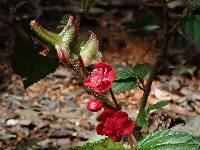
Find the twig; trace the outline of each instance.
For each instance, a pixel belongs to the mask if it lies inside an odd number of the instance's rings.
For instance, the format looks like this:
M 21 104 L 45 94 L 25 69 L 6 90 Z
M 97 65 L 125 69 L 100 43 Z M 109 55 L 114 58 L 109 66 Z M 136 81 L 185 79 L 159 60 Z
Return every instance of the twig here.
M 168 14 L 168 10 L 167 5 L 165 0 L 160 0 L 161 2 L 161 3 L 163 10 L 163 27 L 164 39 L 163 46 L 160 52 L 160 54 L 157 59 L 157 60 L 154 65 L 151 72 L 144 89 L 143 98 L 142 96 L 140 107 L 138 116 L 140 115 L 145 108 L 147 103 L 148 98 L 151 90 L 152 83 L 157 73 L 157 70 L 159 66 L 161 61 L 165 55 L 168 48 L 169 36 L 169 29 L 168 25 L 169 27 L 168 19 L 169 21 Z
M 176 32 L 176 30 L 180 25 L 183 17 L 185 17 L 187 15 L 188 11 L 187 6 L 183 11 L 182 15 L 181 16 L 174 25 L 169 32 L 169 34 L 172 34 L 175 30 Z
M 137 142 L 133 136 L 132 134 L 128 136 L 130 148 L 130 150 L 135 150 L 135 146 L 137 143 Z
M 109 90 L 113 101 L 117 109 L 120 110 L 120 106 L 118 104 L 113 92 L 111 88 L 109 89 L 111 90 Z

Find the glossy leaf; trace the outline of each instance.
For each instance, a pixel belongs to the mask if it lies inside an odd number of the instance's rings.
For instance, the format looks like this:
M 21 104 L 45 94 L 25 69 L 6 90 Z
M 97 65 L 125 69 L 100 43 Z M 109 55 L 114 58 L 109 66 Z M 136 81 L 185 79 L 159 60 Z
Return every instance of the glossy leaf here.
M 136 150 L 199 150 L 200 146 L 200 139 L 196 137 L 189 135 L 185 133 L 173 131 L 167 130 L 161 130 L 150 134 L 139 142 L 137 146 L 136 145 Z
M 129 79 L 122 80 L 118 80 L 113 83 L 112 89 L 114 93 L 118 93 L 128 91 L 132 89 L 134 89 L 138 87 L 138 83 L 137 83 L 136 79 L 132 78 L 127 78 Z
M 183 31 L 186 36 L 187 37 L 193 40 L 196 44 L 200 45 L 200 16 L 196 16 L 198 15 L 194 16 L 188 16 L 184 18 L 183 17 L 182 23 L 182 27 Z

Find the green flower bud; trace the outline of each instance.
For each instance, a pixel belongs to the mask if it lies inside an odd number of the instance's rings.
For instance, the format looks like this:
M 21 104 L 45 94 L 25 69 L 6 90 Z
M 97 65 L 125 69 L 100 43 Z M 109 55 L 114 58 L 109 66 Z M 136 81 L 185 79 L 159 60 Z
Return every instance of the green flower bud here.
M 36 20 L 31 21 L 30 25 L 34 31 L 38 34 L 38 36 L 51 45 L 53 45 L 59 54 L 60 53 L 62 52 L 66 58 L 67 61 L 71 56 L 70 55 L 76 52 L 73 52 L 73 48 L 77 38 L 77 34 L 79 29 L 79 23 L 78 25 L 76 18 L 75 20 L 73 16 L 69 16 L 68 22 L 67 24 L 61 32 L 62 33 L 56 34 L 51 32 L 42 27 L 39 23 L 35 21 Z M 76 51 L 76 48 L 75 49 Z
M 102 56 L 101 52 L 99 50 L 99 41 L 98 41 L 96 36 L 92 31 L 89 39 L 85 44 L 85 45 L 81 47 L 80 54 L 81 57 L 85 66 L 89 66 L 90 65 L 96 63 L 100 61 Z

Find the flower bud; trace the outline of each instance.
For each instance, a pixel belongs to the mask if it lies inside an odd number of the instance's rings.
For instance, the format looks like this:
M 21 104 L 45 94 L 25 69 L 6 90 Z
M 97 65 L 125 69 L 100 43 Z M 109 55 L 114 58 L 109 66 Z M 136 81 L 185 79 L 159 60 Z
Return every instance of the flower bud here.
M 103 106 L 103 101 L 98 100 L 94 99 L 90 99 L 90 100 L 86 105 L 87 109 L 92 112 L 96 112 L 100 111 Z
M 56 50 L 59 58 L 61 62 L 63 62 L 67 60 L 71 57 L 71 53 L 72 55 L 75 53 L 73 47 L 75 43 L 77 38 L 77 34 L 79 29 L 79 25 L 77 21 L 73 16 L 69 16 L 68 22 L 67 24 L 61 32 L 62 33 L 56 34 L 54 33 L 49 31 L 41 26 L 36 20 L 31 21 L 30 25 L 34 31 L 35 31 L 38 36 L 49 44 L 55 47 Z
M 92 31 L 89 39 L 84 46 L 82 46 L 80 51 L 80 55 L 82 59 L 84 64 L 86 67 L 92 64 L 94 64 L 100 61 L 102 56 L 101 52 L 99 50 L 99 41 L 98 41 L 96 36 Z

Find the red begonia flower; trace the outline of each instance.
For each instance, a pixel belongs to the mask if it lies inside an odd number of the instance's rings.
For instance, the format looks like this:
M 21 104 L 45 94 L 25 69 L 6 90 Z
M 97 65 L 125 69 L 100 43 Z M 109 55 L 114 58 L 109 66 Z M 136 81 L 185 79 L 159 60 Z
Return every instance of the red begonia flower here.
M 105 109 L 99 116 L 98 119 L 99 121 L 104 122 L 108 119 L 106 118 L 110 118 L 113 117 L 113 116 L 115 112 L 114 111 L 109 109 Z
M 95 92 L 102 93 L 106 91 L 112 87 L 112 84 L 116 77 L 116 73 L 112 70 L 112 67 L 108 64 L 102 62 L 97 64 L 96 64 L 94 69 L 91 73 L 84 81 L 84 85 L 89 87 L 93 89 Z
M 113 112 L 113 111 L 108 109 L 106 110 L 100 114 L 99 119 L 101 122 L 96 128 L 97 134 L 102 135 L 108 136 L 110 138 L 114 141 L 118 142 L 119 141 L 120 141 L 123 135 L 128 135 L 132 134 L 136 126 L 135 122 L 134 122 L 129 118 L 127 113 L 122 111 Z M 106 114 L 110 114 L 107 117 L 106 116 L 105 118 Z
M 102 108 L 104 103 L 103 102 L 103 101 L 98 100 L 94 99 L 90 99 L 90 100 L 86 105 L 87 109 L 92 112 L 98 112 L 98 111 L 102 109 L 100 108 Z

